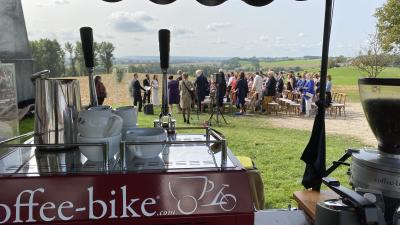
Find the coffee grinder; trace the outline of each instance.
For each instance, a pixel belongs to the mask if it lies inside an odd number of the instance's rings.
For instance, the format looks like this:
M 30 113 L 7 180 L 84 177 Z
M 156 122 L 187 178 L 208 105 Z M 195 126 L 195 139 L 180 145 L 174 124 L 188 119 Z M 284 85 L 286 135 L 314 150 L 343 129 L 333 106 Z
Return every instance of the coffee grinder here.
M 368 122 L 374 134 L 378 141 L 378 149 L 363 149 L 352 152 L 351 175 L 350 179 L 351 185 L 355 188 L 361 188 L 379 191 L 383 194 L 385 206 L 384 212 L 386 221 L 390 224 L 398 217 L 396 212 L 400 205 L 400 94 L 400 79 L 370 78 L 364 78 L 359 80 L 359 89 L 361 101 Z M 396 221 L 392 223 L 398 224 Z

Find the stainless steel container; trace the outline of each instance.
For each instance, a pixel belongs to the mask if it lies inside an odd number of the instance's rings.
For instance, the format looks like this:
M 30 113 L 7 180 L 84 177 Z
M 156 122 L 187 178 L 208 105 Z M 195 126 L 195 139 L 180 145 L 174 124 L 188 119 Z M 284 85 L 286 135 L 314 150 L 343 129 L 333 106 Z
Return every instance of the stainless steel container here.
M 81 103 L 79 81 L 75 79 L 63 79 L 39 78 L 36 81 L 35 121 L 34 129 L 35 133 L 34 140 L 35 144 L 53 144 L 76 143 L 77 137 L 77 120 L 78 114 L 81 109 Z

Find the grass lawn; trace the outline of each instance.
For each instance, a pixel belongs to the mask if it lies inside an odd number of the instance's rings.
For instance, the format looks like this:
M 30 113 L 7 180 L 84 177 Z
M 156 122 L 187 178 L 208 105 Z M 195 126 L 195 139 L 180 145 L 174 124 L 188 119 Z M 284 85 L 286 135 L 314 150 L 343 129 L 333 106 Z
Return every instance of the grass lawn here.
M 302 187 L 300 183 L 304 169 L 304 163 L 299 159 L 309 139 L 310 132 L 287 129 L 274 128 L 269 125 L 265 116 L 244 116 L 236 117 L 227 115 L 228 125 L 222 125 L 216 128 L 226 136 L 228 143 L 228 147 L 237 155 L 249 156 L 254 160 L 263 177 L 266 200 L 266 206 L 269 208 L 286 208 L 288 204 L 296 205 L 292 199 L 292 193 L 297 190 L 301 190 Z M 329 166 L 333 160 L 337 160 L 344 152 L 345 149 L 352 147 L 361 147 L 362 145 L 359 141 L 346 137 L 329 135 L 327 138 L 327 166 Z M 152 121 L 158 116 L 146 115 L 139 113 L 138 121 L 140 127 L 152 127 Z M 347 169 L 343 168 L 336 171 L 332 176 L 340 180 L 344 184 L 348 184 L 348 178 L 346 174 Z M 32 130 L 33 124 L 33 119 L 25 119 L 20 124 L 21 133 Z M 192 117 L 192 126 L 197 126 L 208 119 L 208 114 L 202 114 L 198 120 L 195 113 Z M 181 114 L 176 114 L 176 118 L 179 126 L 183 125 L 183 120 Z
M 279 67 L 294 67 L 298 66 L 304 69 L 312 68 L 316 68 L 320 66 L 320 64 L 321 60 L 317 59 L 309 60 L 304 59 L 299 60 L 290 60 L 284 61 L 268 62 L 264 61 L 260 62 L 260 64 L 261 66 L 266 68 Z

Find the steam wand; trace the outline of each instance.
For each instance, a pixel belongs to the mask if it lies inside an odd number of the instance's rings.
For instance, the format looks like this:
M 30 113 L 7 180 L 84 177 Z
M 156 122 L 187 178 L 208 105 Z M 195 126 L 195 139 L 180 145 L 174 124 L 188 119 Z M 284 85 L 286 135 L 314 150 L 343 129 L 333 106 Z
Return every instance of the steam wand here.
M 80 29 L 80 33 L 82 45 L 82 48 L 84 56 L 85 64 L 87 68 L 88 72 L 89 85 L 90 95 L 90 106 L 98 106 L 97 94 L 96 92 L 93 75 L 94 73 L 94 61 L 93 40 L 93 29 L 90 27 L 83 27 L 81 28 Z

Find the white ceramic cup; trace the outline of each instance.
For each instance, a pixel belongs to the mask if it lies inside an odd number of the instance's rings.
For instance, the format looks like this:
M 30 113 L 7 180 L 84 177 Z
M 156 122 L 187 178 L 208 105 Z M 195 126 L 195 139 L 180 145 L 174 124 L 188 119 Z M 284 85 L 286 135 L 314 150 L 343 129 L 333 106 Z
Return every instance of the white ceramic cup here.
M 167 135 L 164 129 L 160 128 L 134 128 L 136 129 L 131 129 L 126 132 L 126 142 L 163 142 L 167 140 Z M 128 146 L 128 149 L 135 157 L 143 159 L 153 158 L 158 157 L 165 147 L 165 144 L 156 144 L 152 145 L 134 145 Z
M 98 106 L 92 106 L 87 109 L 88 110 L 99 110 L 97 111 L 101 110 L 108 111 L 112 111 L 112 107 L 107 105 L 100 105 Z
M 123 119 L 117 115 L 113 114 L 111 110 L 97 107 L 93 107 L 88 110 L 83 110 L 79 113 L 78 120 L 78 133 L 83 137 L 102 138 L 114 136 L 121 133 L 122 128 L 123 124 Z
M 80 135 L 78 135 L 78 143 L 108 143 L 109 149 L 109 155 L 108 155 L 110 160 L 115 156 L 118 151 L 119 153 L 119 148 L 121 140 L 121 134 L 119 134 L 114 136 L 105 138 L 94 138 L 84 137 Z M 79 148 L 81 153 L 90 161 L 94 161 L 99 162 L 104 161 L 104 153 L 103 146 L 80 146 Z
M 137 122 L 137 117 L 138 111 L 137 113 L 137 108 L 133 106 L 122 106 L 124 107 L 120 107 L 113 110 L 113 113 L 119 116 L 123 119 L 124 126 L 130 126 L 128 127 L 135 126 Z
M 122 140 L 126 140 L 126 133 L 130 130 L 136 129 L 137 128 L 137 124 L 130 126 L 126 126 L 124 123 L 124 127 L 123 125 L 121 132 L 122 136 Z

